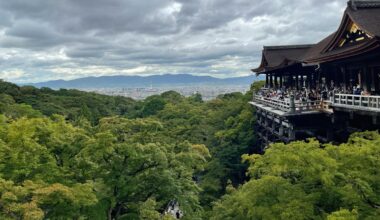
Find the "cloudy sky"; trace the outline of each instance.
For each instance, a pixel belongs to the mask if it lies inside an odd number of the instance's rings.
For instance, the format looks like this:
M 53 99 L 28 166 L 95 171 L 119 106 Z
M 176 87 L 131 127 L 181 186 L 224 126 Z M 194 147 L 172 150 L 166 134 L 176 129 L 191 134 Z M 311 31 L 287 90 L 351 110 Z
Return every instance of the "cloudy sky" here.
M 209 75 L 220 77 L 242 76 L 250 74 L 249 69 L 259 64 L 263 45 L 315 43 L 335 30 L 339 24 L 347 0 L 305 0 L 301 1 L 291 0 L 0 0 L 0 78 L 14 82 L 36 82 L 57 79 L 70 79 L 88 76 L 115 75 L 145 75 L 171 73 L 188 73 L 198 75 Z

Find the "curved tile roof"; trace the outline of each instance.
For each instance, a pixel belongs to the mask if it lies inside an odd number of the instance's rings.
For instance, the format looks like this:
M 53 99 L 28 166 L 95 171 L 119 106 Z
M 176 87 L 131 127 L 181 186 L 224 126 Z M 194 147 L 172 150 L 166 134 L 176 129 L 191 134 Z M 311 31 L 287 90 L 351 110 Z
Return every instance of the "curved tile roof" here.
M 380 45 L 380 1 L 351 1 L 348 2 L 348 6 L 345 12 L 340 26 L 338 30 L 317 44 L 306 53 L 303 63 L 314 64 L 331 61 L 353 56 L 370 51 L 379 47 Z M 357 26 L 372 38 L 346 47 L 338 48 L 334 47 L 334 46 L 346 30 L 346 26 L 350 21 L 354 22 Z
M 298 45 L 276 46 L 264 46 L 262 54 L 262 60 L 260 66 L 257 68 L 251 70 L 254 72 L 259 73 L 269 71 L 276 69 L 287 67 L 297 63 L 301 63 L 303 59 L 304 54 L 315 45 L 306 44 L 308 45 Z
M 262 55 L 262 60 L 260 66 L 252 71 L 258 73 L 258 74 L 266 72 L 291 66 L 292 65 L 302 63 L 313 65 L 345 58 L 361 54 L 380 48 L 380 0 L 351 0 L 346 4 L 348 5 L 344 13 L 342 21 L 337 31 L 333 33 L 315 45 L 297 45 L 264 47 Z M 369 39 L 354 43 L 354 44 L 342 47 L 338 47 L 336 46 L 347 29 L 347 25 L 351 22 L 354 23 L 363 31 L 370 36 Z

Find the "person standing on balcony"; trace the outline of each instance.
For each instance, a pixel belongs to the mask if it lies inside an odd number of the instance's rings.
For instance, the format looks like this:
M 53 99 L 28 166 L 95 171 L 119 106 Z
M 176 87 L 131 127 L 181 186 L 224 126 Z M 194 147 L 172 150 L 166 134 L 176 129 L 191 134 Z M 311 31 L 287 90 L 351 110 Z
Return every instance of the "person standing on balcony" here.
M 361 95 L 361 90 L 360 85 L 357 85 L 355 89 L 354 87 L 354 95 Z

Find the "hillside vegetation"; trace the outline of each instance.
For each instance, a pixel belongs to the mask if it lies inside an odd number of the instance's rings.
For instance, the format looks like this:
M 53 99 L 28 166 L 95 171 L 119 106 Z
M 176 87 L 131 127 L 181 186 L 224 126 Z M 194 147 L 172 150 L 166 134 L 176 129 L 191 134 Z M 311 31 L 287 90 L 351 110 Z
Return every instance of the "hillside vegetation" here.
M 162 214 L 170 201 L 178 201 L 186 219 L 377 219 L 380 215 L 380 135 L 375 132 L 357 133 L 347 143 L 339 146 L 323 145 L 312 139 L 305 142 L 295 142 L 287 145 L 274 143 L 263 155 L 256 154 L 254 128 L 255 119 L 253 109 L 248 103 L 252 93 L 243 94 L 237 93 L 222 95 L 211 101 L 203 102 L 200 95 L 185 97 L 171 91 L 139 101 L 123 97 L 113 97 L 71 90 L 52 90 L 47 88 L 21 87 L 5 82 L 0 82 L 0 219 L 173 219 Z M 251 87 L 261 87 L 260 82 Z

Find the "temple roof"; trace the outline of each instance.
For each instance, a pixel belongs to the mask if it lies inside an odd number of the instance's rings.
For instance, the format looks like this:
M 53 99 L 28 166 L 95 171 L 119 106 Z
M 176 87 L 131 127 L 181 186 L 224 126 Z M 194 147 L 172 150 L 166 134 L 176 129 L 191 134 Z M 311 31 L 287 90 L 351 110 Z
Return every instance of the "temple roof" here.
M 380 0 L 350 0 L 348 3 L 338 30 L 331 34 L 315 45 L 297 45 L 264 47 L 262 54 L 262 60 L 260 66 L 251 70 L 258 74 L 292 66 L 292 65 L 302 63 L 313 65 L 346 58 L 369 52 L 380 47 Z
M 276 46 L 264 46 L 262 54 L 262 60 L 260 65 L 258 68 L 252 69 L 253 72 L 260 73 L 269 71 L 290 66 L 297 63 L 301 63 L 304 55 L 313 45 L 298 45 Z
M 380 45 L 380 0 L 362 1 L 357 0 L 355 1 L 352 0 L 348 2 L 348 6 L 344 13 L 342 21 L 337 31 L 327 37 L 318 43 L 305 54 L 304 63 L 313 64 L 321 63 L 349 57 L 362 54 L 378 48 Z M 341 39 L 347 35 L 347 28 L 353 24 L 365 35 L 366 39 L 351 44 L 347 46 L 338 46 Z
M 358 24 L 360 28 L 366 32 L 374 37 L 380 37 L 380 0 L 372 1 L 360 1 L 356 0 L 353 7 L 353 3 L 349 2 L 348 1 L 348 6 L 346 10 L 347 15 L 356 23 Z

